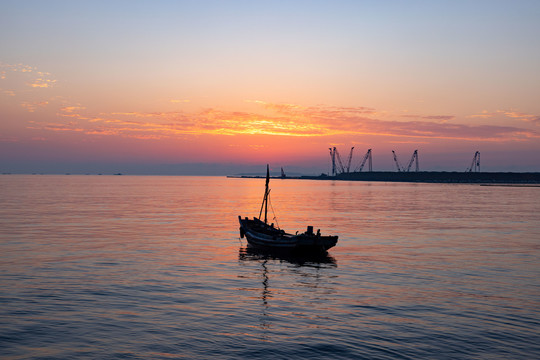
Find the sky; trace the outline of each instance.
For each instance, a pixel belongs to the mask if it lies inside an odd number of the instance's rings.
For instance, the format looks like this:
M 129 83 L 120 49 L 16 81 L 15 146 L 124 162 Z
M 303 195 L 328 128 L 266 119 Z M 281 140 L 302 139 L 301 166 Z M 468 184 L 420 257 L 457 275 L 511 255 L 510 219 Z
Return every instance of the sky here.
M 540 171 L 540 0 L 361 1 L 0 1 L 0 173 L 97 173 L 230 174 L 256 171 L 268 163 L 275 169 L 314 175 L 330 170 L 329 148 L 336 147 L 345 161 L 354 146 L 351 169 L 357 167 L 368 149 L 372 149 L 374 170 L 394 170 L 392 149 L 403 163 L 407 163 L 417 148 L 421 171 L 463 171 L 470 166 L 475 152 L 480 150 L 482 171 Z

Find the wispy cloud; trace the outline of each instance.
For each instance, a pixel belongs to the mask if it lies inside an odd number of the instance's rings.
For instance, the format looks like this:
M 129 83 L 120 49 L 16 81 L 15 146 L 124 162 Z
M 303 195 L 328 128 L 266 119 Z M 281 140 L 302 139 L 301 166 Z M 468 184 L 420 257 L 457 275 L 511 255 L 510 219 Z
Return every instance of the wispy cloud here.
M 28 84 L 32 87 L 35 88 L 47 88 L 53 86 L 56 81 L 56 80 L 39 77 L 39 78 L 34 79 L 34 81 Z
M 145 139 L 171 138 L 203 134 L 227 136 L 240 135 L 258 135 L 296 137 L 312 137 L 375 136 L 392 138 L 396 141 L 432 141 L 429 139 L 446 139 L 480 141 L 520 141 L 539 138 L 539 130 L 534 125 L 540 125 L 540 116 L 515 110 L 483 111 L 468 117 L 484 124 L 465 124 L 453 114 L 393 114 L 387 111 L 363 106 L 329 106 L 325 105 L 309 106 L 287 103 L 275 103 L 257 100 L 245 100 L 252 105 L 249 111 L 233 111 L 216 108 L 208 108 L 192 112 L 181 111 L 163 112 L 139 112 L 135 111 L 103 113 L 76 103 L 69 104 L 65 98 L 55 100 L 49 92 L 40 90 L 49 88 L 57 83 L 50 74 L 24 64 L 0 64 L 0 77 L 3 84 L 10 84 L 10 75 L 17 74 L 19 83 L 25 84 L 23 88 L 2 87 L 2 94 L 13 98 L 30 113 L 42 108 L 52 109 L 58 105 L 57 120 L 46 124 L 31 124 L 34 128 L 40 126 L 47 131 L 74 131 L 92 135 L 118 136 Z M 484 123 L 495 117 L 506 118 L 507 122 L 519 126 L 504 126 Z M 188 103 L 189 99 L 169 98 L 170 103 Z M 34 96 L 19 96 L 18 91 L 39 95 Z M 518 125 L 521 120 L 523 127 Z
M 20 105 L 24 108 L 27 109 L 28 112 L 35 112 L 35 110 L 39 107 L 44 107 L 48 105 L 49 103 L 48 101 L 44 101 L 32 102 L 23 101 Z
M 508 117 L 519 119 L 523 121 L 536 123 L 540 123 L 540 115 L 536 115 L 524 113 L 516 111 L 507 111 L 503 114 Z
M 401 115 L 401 117 L 406 118 L 420 119 L 427 120 L 437 120 L 442 122 L 446 122 L 452 120 L 453 120 L 457 117 L 453 115 L 417 115 L 408 114 L 404 115 Z
M 513 110 L 498 110 L 492 111 L 484 110 L 478 114 L 474 114 L 469 117 L 474 118 L 492 118 L 498 116 L 502 116 L 508 118 L 520 120 L 526 122 L 534 123 L 536 124 L 540 124 L 540 115 L 530 114 Z
M 0 62 L 0 80 L 7 80 L 10 73 L 17 73 L 24 74 L 26 81 L 26 85 L 33 88 L 48 88 L 53 86 L 58 80 L 52 78 L 50 73 L 46 72 L 40 71 L 35 67 L 19 63 L 20 64 L 8 64 Z
M 6 96 L 10 98 L 8 101 L 25 109 L 31 113 L 37 112 L 41 108 L 53 108 L 50 105 L 57 97 L 52 94 L 49 88 L 53 87 L 57 80 L 53 79 L 50 73 L 46 72 L 40 71 L 35 67 L 23 64 L 8 64 L 0 62 L 0 96 Z
M 80 114 L 81 110 L 85 110 L 87 108 L 80 106 L 64 106 L 58 111 L 57 115 L 62 117 L 75 118 L 81 120 L 88 120 L 89 118 Z
M 407 115 L 406 118 L 416 118 L 409 121 L 380 119 L 376 110 L 368 107 L 302 106 L 291 104 L 276 104 L 254 101 L 265 111 L 257 112 L 228 111 L 211 108 L 192 113 L 180 112 L 118 112 L 93 114 L 81 104 L 63 107 L 58 113 L 59 117 L 68 118 L 78 122 L 65 127 L 60 124 L 45 124 L 44 128 L 51 131 L 72 131 L 83 132 L 90 135 L 112 135 L 142 139 L 154 139 L 171 138 L 188 135 L 220 135 L 227 136 L 247 134 L 252 135 L 286 136 L 290 137 L 375 136 L 396 138 L 392 141 L 429 141 L 433 139 L 444 139 L 499 142 L 504 141 L 522 141 L 540 137 L 540 133 L 534 130 L 510 126 L 486 125 L 468 125 L 449 122 L 456 118 L 451 115 Z

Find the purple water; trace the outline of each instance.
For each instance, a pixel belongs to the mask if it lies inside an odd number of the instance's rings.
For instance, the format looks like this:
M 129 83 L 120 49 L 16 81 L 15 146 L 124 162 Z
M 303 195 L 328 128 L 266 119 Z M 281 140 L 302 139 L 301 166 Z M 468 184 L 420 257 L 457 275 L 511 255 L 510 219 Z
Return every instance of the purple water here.
M 325 234 L 339 234 L 338 245 L 325 258 L 307 259 L 253 252 L 239 238 L 237 216 L 257 216 L 264 191 L 264 180 L 215 177 L 86 176 L 44 176 L 0 175 L 0 352 L 5 359 L 101 358 L 152 359 L 187 358 L 252 359 L 282 358 L 405 359 L 432 358 L 540 359 L 540 188 L 444 184 L 369 183 L 296 180 L 271 180 L 271 201 L 279 225 L 291 233 L 311 225 Z

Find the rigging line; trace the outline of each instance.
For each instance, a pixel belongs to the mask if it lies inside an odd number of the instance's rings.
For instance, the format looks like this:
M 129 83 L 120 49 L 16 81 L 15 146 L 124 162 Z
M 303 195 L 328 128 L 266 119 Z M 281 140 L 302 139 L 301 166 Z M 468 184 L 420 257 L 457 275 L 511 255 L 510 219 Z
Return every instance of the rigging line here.
M 270 196 L 268 196 L 268 200 L 274 217 L 272 218 L 276 221 L 276 225 L 277 229 L 280 229 L 278 221 L 272 204 Z

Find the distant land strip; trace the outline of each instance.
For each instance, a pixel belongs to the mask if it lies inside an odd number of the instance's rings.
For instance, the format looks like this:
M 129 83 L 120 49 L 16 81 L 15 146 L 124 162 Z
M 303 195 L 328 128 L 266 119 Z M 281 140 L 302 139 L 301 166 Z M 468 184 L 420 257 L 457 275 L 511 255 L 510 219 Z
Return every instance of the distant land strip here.
M 375 171 L 373 172 L 357 172 L 343 173 L 333 176 L 322 174 L 318 176 L 278 177 L 273 178 L 294 179 L 327 180 L 353 181 L 402 182 L 433 183 L 466 183 L 489 184 L 540 184 L 540 172 L 443 172 L 434 171 L 402 172 Z M 263 176 L 229 176 L 240 178 L 260 178 Z

